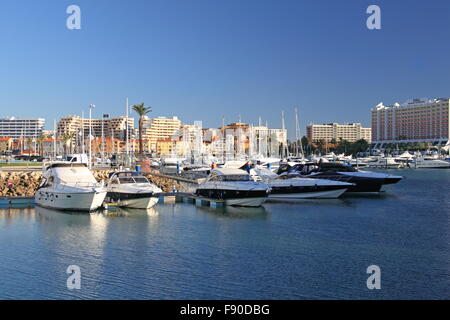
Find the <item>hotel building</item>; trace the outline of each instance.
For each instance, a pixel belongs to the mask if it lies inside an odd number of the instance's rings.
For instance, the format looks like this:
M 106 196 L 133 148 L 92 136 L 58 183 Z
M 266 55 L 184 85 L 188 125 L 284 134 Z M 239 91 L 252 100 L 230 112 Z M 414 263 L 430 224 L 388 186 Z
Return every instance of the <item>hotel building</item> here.
M 401 104 L 396 103 L 390 106 L 385 106 L 382 102 L 371 110 L 372 134 L 372 140 L 375 147 L 382 147 L 386 143 L 405 143 L 428 142 L 435 145 L 444 144 L 449 140 L 449 98 L 439 98 L 437 99 L 413 99 Z
M 146 117 L 144 120 L 144 124 L 143 135 L 142 140 L 148 140 L 149 152 L 157 150 L 157 144 L 158 140 L 164 141 L 170 138 L 180 129 L 181 125 L 181 121 L 178 117 L 166 118 L 167 117 L 150 118 Z
M 0 119 L 0 137 L 7 137 L 15 139 L 22 138 L 33 138 L 37 137 L 42 134 L 44 127 L 45 123 L 45 119 L 37 118 L 39 119 L 17 119 L 13 117 L 8 118 Z
M 363 139 L 370 143 L 372 139 L 371 128 L 367 128 L 363 127 L 360 123 L 354 123 L 341 125 L 336 123 L 332 123 L 328 124 L 324 124 L 320 125 L 314 124 L 308 125 L 306 129 L 307 133 L 307 137 L 310 142 L 318 141 L 319 140 L 323 140 L 327 143 L 329 143 L 333 140 L 337 142 L 342 139 L 350 142 L 354 142 L 358 140 Z
M 90 124 L 93 137 L 102 137 L 102 132 L 104 137 L 107 137 L 115 139 L 126 140 L 126 129 L 128 128 L 128 136 L 131 140 L 134 130 L 134 118 L 124 118 L 126 117 L 109 118 L 109 115 L 104 115 L 103 119 L 91 119 L 91 120 L 77 116 L 71 115 L 61 119 L 58 123 L 57 128 L 57 135 L 61 136 L 74 133 L 80 135 L 82 128 L 83 128 L 85 137 L 88 138 L 89 134 Z M 128 120 L 128 126 L 127 125 Z

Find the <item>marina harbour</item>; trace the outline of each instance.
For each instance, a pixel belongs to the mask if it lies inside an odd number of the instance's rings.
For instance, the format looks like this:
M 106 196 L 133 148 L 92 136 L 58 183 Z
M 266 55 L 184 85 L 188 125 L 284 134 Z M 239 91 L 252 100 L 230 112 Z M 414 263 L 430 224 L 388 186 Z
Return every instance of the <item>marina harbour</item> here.
M 259 208 L 227 206 L 216 208 L 204 205 L 175 201 L 160 202 L 148 209 L 114 208 L 86 213 L 54 210 L 27 204 L 3 205 L 0 211 L 0 272 L 1 276 L 0 297 L 7 299 L 364 299 L 448 299 L 450 254 L 448 248 L 450 237 L 450 208 L 448 200 L 450 185 L 450 170 L 423 169 L 419 170 L 390 170 L 391 174 L 404 176 L 403 180 L 381 193 L 344 195 L 337 199 L 306 199 L 299 202 L 265 203 Z M 80 290 L 68 290 L 66 286 L 67 276 L 66 270 L 69 265 L 80 266 L 82 277 Z M 381 270 L 381 290 L 368 290 L 366 268 L 371 265 L 378 265 Z
M 378 1 L 374 5 L 363 1 L 151 1 L 56 1 L 2 0 L 2 21 L 5 26 L 0 61 L 4 61 L 0 123 L 0 300 L 103 300 L 142 300 L 147 313 L 163 313 L 167 319 L 215 318 L 283 319 L 281 311 L 304 315 L 306 306 L 315 311 L 330 310 L 337 315 L 337 303 L 331 308 L 317 308 L 310 300 L 450 300 L 450 105 L 448 48 L 450 1 Z

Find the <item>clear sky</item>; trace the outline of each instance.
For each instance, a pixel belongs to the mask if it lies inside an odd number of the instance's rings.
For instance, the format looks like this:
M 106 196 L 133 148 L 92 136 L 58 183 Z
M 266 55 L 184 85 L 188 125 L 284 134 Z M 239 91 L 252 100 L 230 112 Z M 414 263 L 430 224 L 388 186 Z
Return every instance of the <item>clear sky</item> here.
M 129 97 L 131 104 L 143 102 L 153 107 L 153 116 L 178 116 L 187 124 L 202 119 L 206 128 L 220 126 L 223 115 L 228 123 L 237 121 L 240 113 L 243 121 L 256 124 L 259 116 L 272 127 L 281 127 L 281 110 L 285 111 L 290 137 L 294 134 L 294 107 L 299 107 L 302 134 L 307 123 L 344 122 L 360 122 L 370 127 L 370 109 L 381 101 L 390 104 L 416 97 L 444 97 L 450 95 L 450 22 L 450 0 L 425 1 L 335 0 L 325 1 L 275 0 L 51 0 L 2 0 L 0 6 L 0 62 L 1 72 L 0 81 L 1 117 L 45 117 L 49 128 L 55 119 L 65 115 L 87 113 L 89 103 L 95 104 L 94 117 L 106 113 L 116 116 L 124 114 L 125 97 Z M 67 30 L 66 25 L 66 9 L 71 3 L 81 7 L 81 30 Z M 374 3 L 381 7 L 381 30 L 370 30 L 366 27 L 367 7 Z

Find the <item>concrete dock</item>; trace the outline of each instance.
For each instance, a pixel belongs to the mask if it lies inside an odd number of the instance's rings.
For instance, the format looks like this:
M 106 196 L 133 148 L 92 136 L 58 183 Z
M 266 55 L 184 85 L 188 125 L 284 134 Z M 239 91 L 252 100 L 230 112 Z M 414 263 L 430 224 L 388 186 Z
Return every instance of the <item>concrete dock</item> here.
M 179 202 L 190 203 L 194 204 L 198 206 L 209 206 L 215 208 L 221 207 L 225 206 L 225 201 L 223 200 L 212 199 L 201 197 L 195 195 L 190 193 L 176 192 L 170 192 L 166 193 L 159 193 L 159 204 L 171 204 Z M 34 197 L 0 197 L 0 208 L 30 208 L 34 207 Z M 113 203 L 106 203 L 107 207 L 113 207 L 116 205 Z

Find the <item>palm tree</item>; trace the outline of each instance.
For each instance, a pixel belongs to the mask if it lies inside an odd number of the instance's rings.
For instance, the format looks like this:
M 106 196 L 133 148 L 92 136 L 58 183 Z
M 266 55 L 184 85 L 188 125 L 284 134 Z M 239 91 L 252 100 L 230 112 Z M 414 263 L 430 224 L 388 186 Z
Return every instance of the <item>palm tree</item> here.
M 132 108 L 139 116 L 139 154 L 143 154 L 143 143 L 142 136 L 143 132 L 144 116 L 145 116 L 152 111 L 150 107 L 145 107 L 144 103 L 140 103 L 142 104 L 137 104 L 132 107 Z
M 37 137 L 37 140 L 39 148 L 39 155 L 42 156 L 43 156 L 43 143 L 47 137 L 45 136 L 47 135 L 41 134 Z
M 67 149 L 69 149 L 69 154 L 71 151 L 72 141 L 75 136 L 75 133 L 73 132 L 69 133 L 65 133 L 62 137 L 61 139 L 62 139 L 64 143 L 63 148 L 64 146 L 64 154 L 67 155 Z
M 30 137 L 29 136 L 26 140 L 26 143 L 28 150 L 29 157 L 31 157 L 31 152 L 33 139 Z

